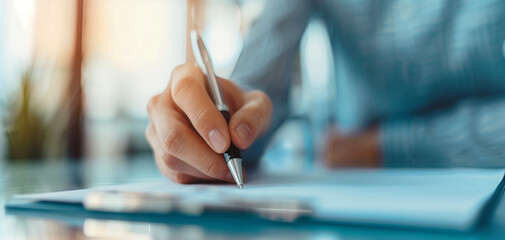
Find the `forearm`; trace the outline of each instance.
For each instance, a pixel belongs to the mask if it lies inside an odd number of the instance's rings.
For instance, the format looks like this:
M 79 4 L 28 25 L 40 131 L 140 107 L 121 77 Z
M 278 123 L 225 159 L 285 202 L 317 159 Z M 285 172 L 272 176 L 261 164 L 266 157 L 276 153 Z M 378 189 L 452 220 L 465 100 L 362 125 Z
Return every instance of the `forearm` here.
M 379 142 L 382 155 L 382 165 L 388 167 L 505 167 L 505 119 L 505 95 L 465 101 L 450 110 L 434 113 L 428 116 L 383 123 L 379 130 Z
M 286 118 L 288 114 L 288 99 L 295 56 L 299 48 L 299 43 L 302 35 L 305 29 L 306 22 L 312 10 L 310 1 L 277 0 L 279 1 L 269 1 L 265 7 L 265 11 L 253 26 L 245 41 L 244 48 L 232 75 L 231 79 L 242 88 L 246 90 L 260 90 L 266 93 L 271 99 L 273 106 L 273 114 L 270 128 L 246 150 L 243 153 L 243 158 L 245 163 L 257 162 L 262 155 L 269 139 Z

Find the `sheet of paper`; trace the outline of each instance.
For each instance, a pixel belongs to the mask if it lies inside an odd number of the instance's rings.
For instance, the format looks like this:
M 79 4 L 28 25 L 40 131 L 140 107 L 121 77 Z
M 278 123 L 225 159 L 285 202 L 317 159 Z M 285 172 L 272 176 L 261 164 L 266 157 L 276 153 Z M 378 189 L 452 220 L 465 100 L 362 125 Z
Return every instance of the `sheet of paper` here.
M 376 170 L 342 170 L 306 175 L 286 175 L 252 176 L 246 183 L 244 189 L 239 189 L 232 185 L 181 185 L 165 181 L 101 187 L 97 188 L 54 193 L 24 195 L 16 196 L 18 198 L 62 202 L 81 202 L 89 192 L 108 190 L 153 193 L 168 193 L 193 199 L 198 196 L 199 201 L 219 201 L 219 198 L 252 199 L 299 199 L 310 203 L 314 211 L 314 218 L 328 221 L 385 225 L 410 226 L 462 230 L 470 228 L 476 221 L 481 209 L 494 192 L 504 176 L 505 170 L 479 169 L 380 169 Z

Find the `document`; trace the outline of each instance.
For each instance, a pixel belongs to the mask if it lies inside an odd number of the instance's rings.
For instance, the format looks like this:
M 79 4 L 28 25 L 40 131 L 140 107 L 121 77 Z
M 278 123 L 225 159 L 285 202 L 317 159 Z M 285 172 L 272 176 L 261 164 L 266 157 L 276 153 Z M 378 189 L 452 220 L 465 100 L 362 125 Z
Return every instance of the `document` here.
M 180 185 L 166 180 L 151 182 L 101 187 L 89 189 L 50 193 L 22 195 L 15 196 L 15 199 L 75 203 L 82 203 L 99 193 L 123 193 L 146 194 L 143 199 L 169 196 L 181 203 L 198 203 L 190 206 L 231 206 L 241 210 L 241 204 L 250 207 L 254 204 L 257 209 L 266 209 L 273 212 L 277 207 L 261 208 L 263 203 L 279 203 L 279 211 L 289 210 L 291 203 L 298 210 L 313 219 L 327 222 L 431 228 L 459 230 L 468 229 L 475 225 L 483 208 L 499 186 L 505 174 L 505 170 L 495 169 L 388 169 L 356 170 L 349 169 L 308 174 L 259 175 L 251 176 L 246 182 L 243 189 L 238 189 L 235 184 L 206 184 Z M 162 200 L 160 205 L 151 202 L 148 204 L 155 212 L 157 207 L 162 208 L 167 201 Z M 118 212 L 127 208 L 117 208 Z

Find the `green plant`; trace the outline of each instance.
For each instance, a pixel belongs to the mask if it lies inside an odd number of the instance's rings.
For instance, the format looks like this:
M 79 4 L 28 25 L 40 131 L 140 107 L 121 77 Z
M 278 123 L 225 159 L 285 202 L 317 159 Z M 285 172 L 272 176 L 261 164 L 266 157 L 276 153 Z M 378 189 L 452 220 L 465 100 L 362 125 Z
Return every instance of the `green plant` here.
M 22 75 L 20 90 L 12 98 L 12 103 L 10 107 L 10 114 L 8 122 L 7 140 L 8 144 L 7 149 L 7 159 L 14 161 L 24 161 L 40 159 L 50 157 L 59 157 L 63 156 L 65 145 L 62 138 L 61 129 L 65 129 L 65 122 L 60 113 L 50 117 L 50 121 L 47 121 L 47 116 L 36 110 L 42 104 L 33 100 L 33 92 L 35 91 L 33 75 L 31 70 L 27 70 Z M 54 150 L 55 145 L 58 149 Z

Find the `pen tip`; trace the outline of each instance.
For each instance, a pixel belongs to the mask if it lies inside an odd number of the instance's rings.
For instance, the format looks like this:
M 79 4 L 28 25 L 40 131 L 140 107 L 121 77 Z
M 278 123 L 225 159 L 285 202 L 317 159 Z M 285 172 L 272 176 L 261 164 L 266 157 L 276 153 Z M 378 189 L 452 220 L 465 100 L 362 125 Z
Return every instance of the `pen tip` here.
M 243 189 L 243 184 L 240 184 L 239 187 L 241 189 Z

